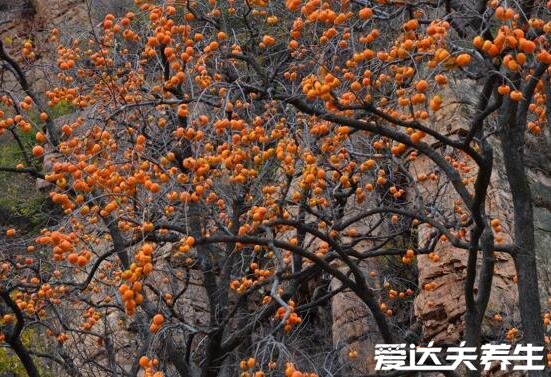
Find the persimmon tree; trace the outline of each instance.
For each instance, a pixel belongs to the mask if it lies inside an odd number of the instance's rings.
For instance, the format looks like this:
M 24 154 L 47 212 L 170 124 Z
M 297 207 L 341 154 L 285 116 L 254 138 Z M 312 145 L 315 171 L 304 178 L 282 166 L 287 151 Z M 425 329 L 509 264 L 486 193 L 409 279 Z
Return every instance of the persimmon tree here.
M 50 44 L 57 49 L 56 82 L 43 95 L 32 90 L 21 66 L 35 61 L 33 42 L 22 45 L 23 64 L 2 49 L 2 63 L 20 85 L 23 95 L 6 92 L 2 99 L 6 108 L 0 126 L 17 140 L 19 130 L 36 134 L 36 145 L 29 149 L 20 144 L 27 163 L 1 170 L 27 174 L 49 182 L 49 196 L 64 212 L 61 221 L 28 241 L 10 229 L 9 239 L 28 248 L 27 254 L 5 253 L 1 271 L 4 306 L 4 339 L 21 359 L 31 377 L 39 375 L 31 356 L 49 358 L 71 375 L 136 375 L 142 368 L 148 376 L 172 375 L 195 376 L 286 374 L 293 377 L 339 373 L 337 364 L 325 365 L 290 350 L 314 312 L 342 290 L 351 290 L 370 311 L 383 343 L 399 343 L 412 322 L 397 319 L 399 306 L 393 306 L 359 265 L 387 255 L 410 269 L 417 255 L 427 254 L 437 261 L 436 245 L 446 243 L 467 251 L 465 337 L 468 346 L 481 346 L 481 328 L 490 296 L 496 252 L 511 255 L 517 269 L 522 342 L 545 345 L 544 313 L 539 300 L 532 203 L 524 160 L 526 137 L 543 140 L 549 112 L 550 5 L 531 1 L 426 2 L 378 1 L 225 0 L 162 2 L 136 1 L 136 7 L 119 16 L 108 14 L 88 37 L 66 36 L 62 30 L 52 29 Z M 445 95 L 449 80 L 470 79 L 478 102 L 464 134 L 448 135 L 433 123 L 451 100 Z M 487 212 L 488 190 L 496 147 L 503 156 L 514 210 L 510 243 L 504 239 L 500 219 Z M 58 343 L 50 356 L 25 348 L 18 338 L 25 327 L 41 328 Z M 449 207 L 417 187 L 427 178 L 453 190 L 460 200 Z M 77 115 L 65 124 L 53 121 L 50 108 L 70 102 Z M 421 289 L 412 282 L 401 291 L 390 290 L 387 295 L 407 301 Z M 342 286 L 337 290 L 311 290 L 311 283 L 334 278 Z M 411 165 L 422 156 L 431 168 L 419 176 L 412 173 Z M 195 297 L 206 306 L 183 299 L 193 284 L 201 286 Z M 416 239 L 419 227 L 431 228 L 428 238 Z M 546 371 L 531 371 L 530 376 L 543 376 Z

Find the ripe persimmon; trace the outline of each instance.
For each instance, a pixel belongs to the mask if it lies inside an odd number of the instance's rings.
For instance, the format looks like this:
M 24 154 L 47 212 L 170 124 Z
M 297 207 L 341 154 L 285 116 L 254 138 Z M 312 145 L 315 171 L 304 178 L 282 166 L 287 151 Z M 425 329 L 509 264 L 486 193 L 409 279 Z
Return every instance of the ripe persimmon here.
M 468 54 L 464 53 L 457 56 L 455 61 L 458 66 L 463 67 L 469 65 L 471 61 L 471 56 Z
M 510 92 L 510 98 L 514 101 L 518 101 L 522 100 L 523 96 L 521 91 L 517 90 L 514 90 Z
M 33 156 L 38 157 L 42 156 L 44 153 L 44 148 L 41 146 L 37 145 L 32 148 L 32 152 Z
M 372 9 L 368 7 L 361 8 L 358 14 L 361 19 L 366 20 L 372 17 L 373 15 L 373 11 Z
M 164 323 L 165 319 L 163 315 L 161 314 L 157 314 L 153 316 L 152 323 L 158 326 L 162 325 Z

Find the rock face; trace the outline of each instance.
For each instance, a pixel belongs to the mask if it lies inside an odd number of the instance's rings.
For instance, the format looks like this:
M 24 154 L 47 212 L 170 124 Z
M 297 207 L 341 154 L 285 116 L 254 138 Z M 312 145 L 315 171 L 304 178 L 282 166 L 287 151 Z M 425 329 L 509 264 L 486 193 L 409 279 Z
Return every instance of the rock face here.
M 346 290 L 334 296 L 331 303 L 332 313 L 332 329 L 333 347 L 338 350 L 338 354 L 342 365 L 346 365 L 356 373 L 361 373 L 366 374 L 372 372 L 375 366 L 374 355 L 375 344 L 380 342 L 377 326 L 374 321 L 371 312 L 363 302 L 351 290 Z M 341 288 L 341 284 L 338 280 L 332 279 L 330 287 L 332 291 Z M 362 270 L 365 276 L 368 276 L 369 270 L 367 263 L 364 263 Z M 371 281 L 368 283 L 377 284 Z M 357 355 L 353 354 L 357 351 Z
M 86 4 L 83 0 L 9 0 L 14 4 L 4 8 L 0 8 L 0 37 L 8 53 L 22 64 L 21 50 L 23 43 L 29 40 L 33 43 L 36 59 L 31 62 L 25 62 L 22 66 L 30 84 L 36 92 L 42 92 L 47 89 L 49 80 L 50 67 L 56 64 L 56 52 L 55 45 L 46 43 L 50 32 L 54 27 L 70 34 L 75 35 L 91 29 Z M 18 93 L 20 88 L 11 75 L 6 75 L 3 79 L 3 86 Z
M 50 31 L 55 28 L 61 30 L 63 44 L 69 45 L 72 39 L 77 36 L 86 39 L 90 37 L 89 33 L 107 13 L 122 14 L 133 8 L 133 0 L 93 0 L 89 1 L 81 0 L 0 0 L 0 36 L 8 52 L 17 60 L 21 59 L 21 49 L 24 42 L 28 40 L 32 41 L 35 50 L 36 60 L 24 65 L 29 81 L 37 92 L 42 92 L 48 88 L 50 71 L 49 67 L 56 64 L 56 45 L 47 43 Z M 18 91 L 19 87 L 15 81 L 10 81 L 11 75 L 4 77 L 3 86 Z
M 426 256 L 420 256 L 418 260 L 419 268 L 419 282 L 421 287 L 429 283 L 435 284 L 435 288 L 422 291 L 415 300 L 415 312 L 423 324 L 423 338 L 427 341 L 431 340 L 444 345 L 456 344 L 463 338 L 464 326 L 463 317 L 465 313 L 464 284 L 466 274 L 467 254 L 464 250 L 460 250 L 450 246 L 444 246 L 437 248 L 440 259 L 439 263 L 434 263 Z M 491 340 L 504 336 L 505 330 L 518 321 L 517 315 L 514 309 L 518 294 L 513 279 L 515 275 L 514 267 L 511 258 L 499 255 L 497 258 L 491 297 L 488 305 L 487 316 L 483 324 L 483 335 Z M 495 314 L 503 317 L 504 321 L 497 321 L 492 318 Z
M 430 340 L 443 344 L 455 344 L 463 338 L 464 326 L 463 317 L 465 313 L 464 284 L 466 275 L 467 251 L 452 246 L 449 242 L 440 240 L 435 251 L 439 258 L 436 262 L 424 254 L 418 257 L 419 280 L 420 289 L 429 285 L 430 289 L 421 289 L 415 301 L 415 313 L 423 325 L 423 338 L 426 342 Z M 492 292 L 482 330 L 484 337 L 488 339 L 503 339 L 507 329 L 517 325 L 519 321 L 517 303 L 518 295 L 514 264 L 511 256 L 499 252 L 496 257 Z M 500 219 L 503 230 L 496 235 L 497 242 L 509 243 L 512 221 L 510 217 L 512 212 L 510 197 L 507 191 L 508 185 L 503 179 L 502 165 L 496 147 L 495 170 L 492 175 L 485 212 L 492 218 Z M 467 118 L 461 113 L 458 105 L 450 105 L 439 116 L 433 124 L 439 131 L 452 136 L 463 131 L 461 127 L 468 124 Z M 422 183 L 422 189 L 427 197 L 434 196 L 438 206 L 454 209 L 460 200 L 451 187 L 439 187 L 433 181 L 427 180 Z M 419 157 L 413 165 L 412 174 L 415 178 L 436 171 L 434 165 L 425 157 Z M 460 156 L 455 160 L 471 168 L 467 178 L 476 176 L 476 169 L 473 163 Z M 424 226 L 419 229 L 419 240 L 422 244 L 429 236 L 432 230 Z M 462 91 L 454 91 L 455 96 Z M 451 94 L 444 98 L 454 98 Z M 482 262 L 478 260 L 479 268 Z
M 534 210 L 535 232 L 538 264 L 539 272 L 538 270 L 539 283 L 541 291 L 541 300 L 544 308 L 549 308 L 551 305 L 547 305 L 547 300 L 551 295 L 551 249 L 549 245 L 551 245 L 551 175 L 539 170 L 532 170 L 530 175 L 531 181 L 532 196 L 534 203 Z
M 464 337 L 464 323 L 465 307 L 464 288 L 467 266 L 467 251 L 455 247 L 445 240 L 440 240 L 435 251 L 439 259 L 435 260 L 424 254 L 417 257 L 419 293 L 414 302 L 415 315 L 422 325 L 422 341 L 433 341 L 443 346 L 458 344 Z M 373 349 L 378 340 L 376 327 L 367 308 L 352 292 L 345 291 L 336 295 L 332 301 L 333 333 L 333 343 L 344 365 L 349 365 L 353 370 L 368 374 L 374 370 Z M 492 291 L 482 326 L 482 336 L 487 341 L 503 341 L 510 328 L 519 326 L 518 293 L 514 263 L 510 255 L 496 252 Z M 537 237 L 541 270 L 540 285 L 542 289 L 542 299 L 547 300 L 551 286 L 551 273 L 545 266 L 551 265 L 551 255 L 545 245 L 551 244 L 551 215 L 551 178 L 532 171 Z M 499 146 L 496 140 L 490 140 L 494 147 L 494 171 L 492 175 L 485 208 L 488 217 L 501 220 L 501 230 L 494 235 L 497 243 L 510 243 L 513 223 L 511 198 L 509 193 Z M 443 215 L 451 218 L 456 215 L 455 210 L 461 201 L 450 184 L 443 187 L 437 182 L 423 179 L 418 188 L 425 198 L 434 198 L 436 207 L 451 211 Z M 450 104 L 439 115 L 431 127 L 452 138 L 463 132 L 471 115 L 465 114 L 464 109 L 457 104 Z M 414 178 L 432 173 L 438 174 L 438 170 L 428 158 L 421 156 L 412 164 L 411 173 Z M 461 96 L 471 96 L 469 82 L 459 82 L 444 98 L 458 98 L 460 103 L 466 99 Z M 476 165 L 464 156 L 454 156 L 457 162 L 466 166 L 464 178 L 476 177 Z M 433 229 L 423 225 L 419 230 L 418 239 L 421 245 L 431 236 Z M 358 351 L 358 359 L 350 359 L 349 351 Z M 337 281 L 332 281 L 331 290 L 337 289 L 341 284 Z M 488 374 L 494 376 L 500 375 L 497 369 Z M 439 149 L 439 144 L 433 140 L 433 146 Z M 452 151 L 441 150 L 444 155 Z M 370 269 L 364 268 L 366 277 Z M 482 264 L 478 259 L 478 270 Z M 430 289 L 423 289 L 429 284 Z M 478 285 L 476 281 L 475 293 Z
M 415 310 L 416 314 L 423 324 L 423 336 L 426 341 L 430 340 L 443 344 L 455 344 L 462 339 L 464 327 L 463 318 L 465 311 L 464 284 L 466 275 L 467 263 L 467 251 L 455 247 L 446 241 L 440 241 L 434 250 L 439 259 L 436 263 L 426 255 L 418 255 L 419 287 L 427 287 L 427 283 L 433 286 L 429 289 L 422 289 L 415 301 Z M 487 310 L 487 318 L 483 325 L 483 335 L 490 339 L 503 338 L 505 329 L 513 326 L 519 321 L 518 312 L 515 308 L 518 294 L 515 279 L 516 274 L 512 257 L 506 254 L 497 253 L 492 291 Z M 498 236 L 503 237 L 503 242 L 509 242 L 510 220 L 507 216 L 511 213 L 503 183 L 498 178 L 498 174 L 493 174 L 486 211 L 490 216 L 501 220 L 503 229 Z M 453 208 L 454 200 L 459 199 L 447 190 L 442 194 L 442 201 L 448 201 L 448 208 Z M 419 231 L 419 238 L 421 242 L 427 239 L 432 231 L 429 227 L 423 226 Z M 422 167 L 428 163 L 422 157 L 416 163 L 417 171 L 426 171 L 427 167 Z M 436 192 L 436 187 L 431 183 L 425 183 L 425 189 Z M 495 315 L 503 317 L 503 321 L 493 319 Z M 478 265 L 479 269 L 481 265 L 480 259 Z

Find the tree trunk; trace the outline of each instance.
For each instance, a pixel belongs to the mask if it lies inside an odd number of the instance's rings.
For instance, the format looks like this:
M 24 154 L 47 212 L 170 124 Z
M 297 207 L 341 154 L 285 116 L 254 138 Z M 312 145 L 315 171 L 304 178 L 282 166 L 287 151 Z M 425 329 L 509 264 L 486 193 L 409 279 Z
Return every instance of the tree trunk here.
M 18 357 L 25 369 L 29 377 L 40 377 L 40 375 L 34 361 L 25 347 L 19 338 L 17 338 L 9 342 L 11 347 Z
M 538 274 L 536 261 L 534 229 L 533 206 L 530 188 L 523 160 L 524 138 L 524 127 L 516 122 L 516 108 L 511 103 L 504 118 L 507 122 L 502 122 L 501 143 L 508 180 L 512 195 L 514 219 L 514 240 L 517 250 L 515 257 L 515 265 L 517 270 L 520 312 L 524 337 L 524 343 L 529 343 L 535 346 L 544 346 L 544 336 L 539 293 Z M 531 371 L 529 376 L 534 377 L 544 376 L 545 371 Z
M 335 295 L 331 300 L 333 346 L 338 352 L 340 362 L 351 371 L 362 374 L 368 374 L 373 372 L 375 365 L 374 356 L 375 344 L 382 342 L 378 329 L 370 310 L 362 300 L 353 292 L 348 289 Z M 375 262 L 372 260 L 361 264 L 365 277 L 369 276 L 369 270 L 376 270 L 373 268 Z M 341 283 L 336 279 L 332 279 L 330 286 L 331 290 L 335 290 L 341 288 Z M 373 287 L 376 284 L 375 279 L 369 279 Z M 357 355 L 353 354 L 357 351 Z

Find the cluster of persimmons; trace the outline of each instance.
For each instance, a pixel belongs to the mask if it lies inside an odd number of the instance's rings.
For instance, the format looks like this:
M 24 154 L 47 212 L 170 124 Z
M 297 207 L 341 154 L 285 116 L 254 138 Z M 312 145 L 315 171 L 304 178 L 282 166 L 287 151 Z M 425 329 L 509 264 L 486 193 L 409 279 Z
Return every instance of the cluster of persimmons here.
M 376 7 L 357 7 L 350 1 L 288 0 L 284 2 L 228 0 L 228 9 L 220 9 L 213 0 L 203 3 L 204 13 L 173 3 L 135 0 L 137 8 L 120 17 L 107 14 L 95 39 L 76 39 L 63 44 L 60 30 L 53 30 L 49 40 L 57 47 L 58 85 L 45 92 L 49 109 L 67 103 L 82 114 L 74 120 L 59 125 L 60 143 L 54 146 L 42 126 L 49 118 L 49 110 L 39 111 L 38 120 L 29 120 L 37 106 L 29 96 L 17 103 L 3 95 L 2 104 L 21 109 L 21 114 L 0 113 L 0 131 L 17 128 L 24 132 L 35 132 L 36 145 L 30 150 L 35 159 L 43 158 L 47 151 L 55 150 L 54 160 L 43 178 L 51 184 L 50 199 L 62 209 L 67 219 L 59 229 L 44 229 L 29 248 L 29 256 L 1 271 L 4 279 L 49 254 L 53 269 L 52 282 L 22 277 L 25 292 L 15 296 L 19 309 L 46 319 L 46 300 L 61 300 L 74 292 L 62 284 L 67 275 L 86 276 L 99 258 L 93 247 L 113 242 L 113 230 L 107 236 L 97 230 L 115 223 L 116 231 L 131 243 L 129 264 L 124 266 L 113 258 L 103 264 L 110 267 L 93 278 L 89 294 L 105 296 L 105 303 L 118 296 L 128 316 L 133 315 L 152 292 L 145 287 L 147 280 L 169 278 L 158 252 L 162 238 L 179 233 L 171 252 L 197 258 L 196 248 L 223 228 L 244 239 L 234 244 L 237 252 L 251 245 L 257 259 L 232 276 L 228 289 L 239 296 L 271 281 L 278 269 L 291 273 L 294 251 L 305 244 L 286 221 L 296 220 L 305 205 L 312 213 L 330 212 L 335 203 L 335 190 L 350 190 L 349 203 L 357 209 L 367 208 L 368 199 L 378 194 L 397 203 L 406 202 L 411 191 L 397 180 L 392 161 L 411 162 L 418 158 L 414 147 L 427 140 L 427 133 L 415 126 L 420 122 L 427 124 L 453 100 L 443 94 L 451 78 L 470 68 L 474 61 L 489 59 L 528 80 L 536 63 L 551 64 L 547 39 L 551 32 L 551 22 L 533 18 L 525 25 L 516 9 L 500 7 L 497 0 L 490 2 L 497 30 L 492 40 L 477 36 L 464 47 L 454 45 L 452 25 L 446 20 L 428 20 L 421 7 L 402 20 L 391 40 L 375 26 L 379 7 L 400 7 L 399 2 L 378 0 Z M 358 109 L 374 109 L 394 124 L 403 124 L 407 139 L 399 140 L 337 124 L 329 118 L 287 107 L 286 98 L 303 97 L 306 105 L 337 117 L 354 117 Z M 337 231 L 320 219 L 309 256 L 302 258 L 305 265 L 332 257 L 335 244 L 361 237 L 361 220 Z M 247 3 L 261 28 L 254 47 L 247 46 L 219 20 L 239 14 Z M 544 82 L 539 80 L 529 107 L 530 119 L 526 131 L 539 136 L 546 122 Z M 287 333 L 302 322 L 292 300 L 275 312 L 274 322 L 282 322 Z M 192 205 L 202 208 L 204 228 L 199 232 L 174 226 Z M 468 156 L 451 153 L 445 157 L 472 190 L 471 165 Z M 262 232 L 270 226 L 286 249 L 279 255 L 269 243 L 257 244 L 246 239 Z M 90 330 L 100 322 L 102 314 L 82 302 L 82 329 Z M 453 210 L 462 219 L 454 237 L 466 239 L 469 215 L 459 202 Z M 505 80 L 498 88 L 499 95 L 522 102 L 524 93 Z M 253 358 L 241 362 L 242 376 L 263 377 L 263 370 Z M 148 376 L 160 377 L 157 359 L 144 356 L 138 362 Z M 160 313 L 150 318 L 150 331 L 156 333 L 171 320 Z M 288 63 L 279 67 L 263 67 L 259 59 L 271 60 L 271 54 L 286 57 Z M 411 289 L 400 291 L 387 285 L 389 299 L 407 299 L 415 294 Z M 441 179 L 436 170 L 417 173 L 414 184 Z M 232 75 L 247 64 L 259 85 Z M 236 216 L 232 192 L 241 194 L 247 210 Z M 417 252 L 408 246 L 399 257 L 406 266 L 414 261 Z M 284 373 L 288 377 L 312 376 L 288 364 Z M 25 41 L 22 54 L 30 61 L 35 60 L 34 45 Z M 492 221 L 492 228 L 497 235 L 503 232 L 499 218 Z M 398 213 L 386 219 L 393 226 L 404 220 Z M 50 332 L 61 342 L 67 341 L 63 330 Z M 379 308 L 390 317 L 394 312 L 382 301 Z M 273 303 L 271 296 L 263 296 L 258 305 Z M 261 85 L 274 85 L 274 93 L 268 94 Z M 4 316 L 5 325 L 14 322 L 13 316 Z M 430 259 L 437 264 L 440 256 L 430 253 Z M 528 37 L 530 29 L 538 37 Z

